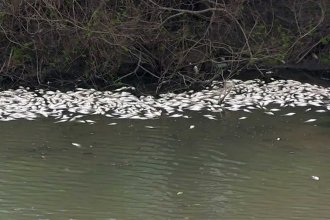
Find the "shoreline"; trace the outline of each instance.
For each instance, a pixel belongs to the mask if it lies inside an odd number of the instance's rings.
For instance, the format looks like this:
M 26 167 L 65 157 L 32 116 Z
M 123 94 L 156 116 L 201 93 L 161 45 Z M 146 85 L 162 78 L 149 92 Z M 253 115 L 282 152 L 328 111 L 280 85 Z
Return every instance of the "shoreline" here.
M 77 88 L 94 89 L 101 91 L 113 91 L 122 87 L 132 87 L 136 88 L 136 95 L 146 94 L 151 95 L 156 95 L 168 92 L 178 92 L 178 93 L 190 90 L 200 91 L 211 85 L 215 81 L 222 81 L 222 77 L 220 75 L 216 77 L 215 74 L 211 74 L 215 80 L 208 80 L 197 82 L 187 87 L 180 84 L 176 86 L 167 88 L 164 86 L 161 91 L 156 91 L 158 84 L 155 82 L 145 81 L 134 78 L 129 81 L 123 82 L 119 84 L 109 83 L 102 81 L 97 82 L 95 79 L 90 82 L 86 82 L 78 79 L 68 79 L 66 80 L 54 79 L 45 83 L 40 84 L 37 79 L 32 79 L 28 82 L 20 81 L 4 80 L 0 81 L 0 91 L 4 91 L 10 89 L 17 89 L 21 87 L 27 88 L 28 87 L 35 90 L 42 89 L 53 91 L 59 90 L 60 91 L 71 91 Z M 308 83 L 328 87 L 330 87 L 330 69 L 320 70 L 307 70 L 299 67 L 295 68 L 285 66 L 279 67 L 268 70 L 263 70 L 262 73 L 255 70 L 246 70 L 242 71 L 238 74 L 231 76 L 227 73 L 222 76 L 226 80 L 230 80 L 234 79 L 243 81 L 260 79 L 265 81 L 266 83 L 271 81 L 271 79 L 282 80 L 294 80 L 303 83 Z

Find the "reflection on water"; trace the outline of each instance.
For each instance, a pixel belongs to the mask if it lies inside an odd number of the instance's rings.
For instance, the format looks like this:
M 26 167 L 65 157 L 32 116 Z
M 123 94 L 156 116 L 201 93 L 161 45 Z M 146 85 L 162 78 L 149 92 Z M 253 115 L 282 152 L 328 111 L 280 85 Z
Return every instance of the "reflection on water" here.
M 0 219 L 236 219 L 325 219 L 329 217 L 330 191 L 329 185 L 330 177 L 329 157 L 330 149 L 330 118 L 328 114 L 317 115 L 319 120 L 314 123 L 303 123 L 306 119 L 316 117 L 314 113 L 305 113 L 290 117 L 277 117 L 256 113 L 249 113 L 247 119 L 238 121 L 239 113 L 230 113 L 218 120 L 209 120 L 196 114 L 190 119 L 163 118 L 156 120 L 143 121 L 133 120 L 111 120 L 100 117 L 92 118 L 98 122 L 92 125 L 73 123 L 56 124 L 51 120 L 23 121 L 4 122 L 0 124 L 1 133 L 0 158 Z M 319 182 L 312 179 L 313 175 L 320 177 Z M 108 126 L 109 122 L 116 122 L 118 125 Z M 189 129 L 191 125 L 195 125 L 194 129 Z M 73 146 L 73 142 L 81 145 Z

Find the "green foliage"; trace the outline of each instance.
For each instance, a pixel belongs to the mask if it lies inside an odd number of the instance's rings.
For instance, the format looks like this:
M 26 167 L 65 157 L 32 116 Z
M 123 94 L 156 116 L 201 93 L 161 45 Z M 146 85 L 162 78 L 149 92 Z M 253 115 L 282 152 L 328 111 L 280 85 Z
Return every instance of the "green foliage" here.
M 267 35 L 267 27 L 263 24 L 258 24 L 253 30 L 252 35 L 252 39 L 255 41 L 260 42 L 265 41 L 268 36 Z
M 13 62 L 19 65 L 23 64 L 27 62 L 32 62 L 33 60 L 33 52 L 30 47 L 32 46 L 32 43 L 27 43 L 21 46 L 13 46 L 12 49 L 12 57 Z
M 329 48 L 327 49 L 322 50 L 324 51 L 320 51 L 320 61 L 322 64 L 326 64 L 329 65 L 330 63 L 330 35 L 324 37 L 322 37 L 320 41 L 322 45 L 326 48 Z
M 284 28 L 280 25 L 277 27 L 277 31 L 279 35 L 278 38 L 279 36 L 278 40 L 281 46 L 285 49 L 289 48 L 292 44 L 292 38 L 295 37 L 293 34 L 290 34 L 289 30 L 288 30 Z
M 320 41 L 323 45 L 329 45 L 330 43 L 330 36 L 324 36 L 326 37 L 322 37 Z
M 0 24 L 2 24 L 5 20 L 5 13 L 1 11 L 0 12 Z
M 330 65 L 330 51 L 326 52 L 328 53 L 321 53 L 320 57 L 320 61 L 323 65 L 324 64 Z

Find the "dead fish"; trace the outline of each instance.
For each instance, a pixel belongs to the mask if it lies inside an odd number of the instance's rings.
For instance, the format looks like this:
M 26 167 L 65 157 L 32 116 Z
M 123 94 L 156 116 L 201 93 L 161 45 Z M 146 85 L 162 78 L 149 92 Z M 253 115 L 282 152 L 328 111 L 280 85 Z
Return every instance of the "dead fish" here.
M 317 176 L 313 176 L 315 175 L 311 176 L 312 179 L 318 181 L 320 178 Z
M 77 143 L 72 143 L 73 146 L 77 147 L 81 147 L 81 144 Z
M 310 120 L 306 120 L 305 123 L 315 122 L 317 119 L 308 119 Z
M 182 117 L 184 115 L 180 114 L 172 114 L 174 115 L 170 115 L 169 117 L 178 118 L 178 117 Z
M 244 112 L 252 113 L 251 112 L 249 109 L 243 109 Z
M 95 123 L 95 121 L 91 120 L 84 120 L 88 123 Z
M 297 114 L 293 112 L 290 113 L 285 114 L 282 116 L 291 116 Z
M 212 120 L 216 120 L 216 117 L 212 115 L 202 115 L 205 117 Z

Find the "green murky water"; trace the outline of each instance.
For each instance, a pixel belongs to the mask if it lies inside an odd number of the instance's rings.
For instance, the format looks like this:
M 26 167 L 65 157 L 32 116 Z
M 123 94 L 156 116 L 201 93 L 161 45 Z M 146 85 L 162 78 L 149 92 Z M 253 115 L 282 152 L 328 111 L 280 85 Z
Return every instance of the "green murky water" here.
M 330 215 L 330 113 L 306 113 L 302 110 L 296 115 L 289 117 L 266 115 L 262 113 L 228 113 L 217 120 L 209 120 L 198 114 L 189 119 L 164 118 L 146 121 L 130 120 L 112 120 L 100 117 L 91 118 L 98 122 L 92 125 L 76 123 L 55 123 L 50 119 L 42 119 L 35 121 L 0 122 L 0 219 L 153 219 L 261 219 L 328 219 Z M 309 118 L 318 118 L 315 123 L 302 123 Z M 313 180 L 310 176 L 319 176 L 319 181 Z M 249 116 L 244 120 L 237 120 L 242 116 Z M 109 122 L 118 122 L 110 127 Z M 71 143 L 77 143 L 82 146 L 75 146 Z M 192 124 L 195 128 L 189 129 Z

